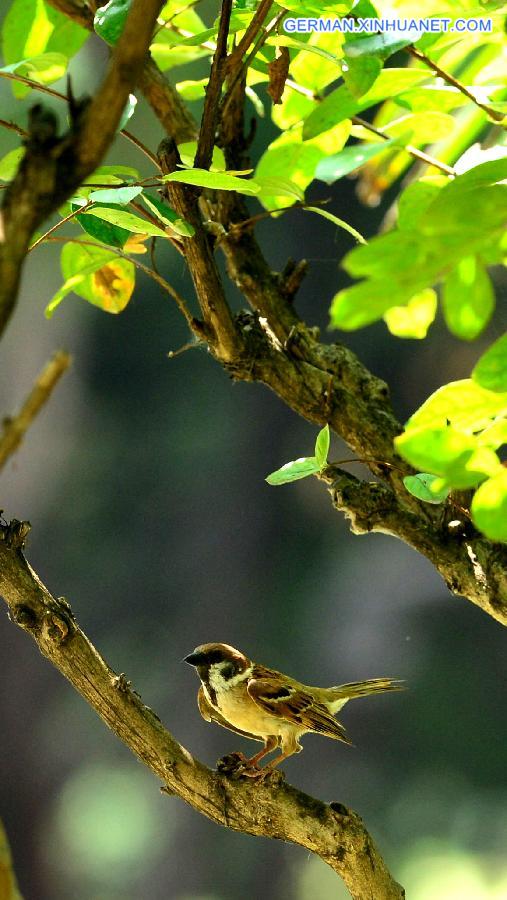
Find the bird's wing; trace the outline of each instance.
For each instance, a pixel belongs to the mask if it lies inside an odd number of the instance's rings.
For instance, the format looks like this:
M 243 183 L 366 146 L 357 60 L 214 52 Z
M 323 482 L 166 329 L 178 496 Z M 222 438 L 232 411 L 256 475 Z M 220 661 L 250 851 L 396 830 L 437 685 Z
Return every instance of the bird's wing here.
M 207 698 L 202 685 L 199 689 L 197 697 L 198 707 L 202 717 L 208 722 L 212 721 L 243 737 L 263 742 L 263 738 L 258 735 L 254 735 L 238 728 L 230 724 L 221 714 L 216 708 L 211 705 Z
M 247 688 L 250 697 L 260 708 L 272 715 L 308 731 L 316 732 L 346 743 L 351 743 L 343 726 L 332 717 L 325 707 L 303 688 L 281 680 L 276 677 L 253 677 L 248 681 Z

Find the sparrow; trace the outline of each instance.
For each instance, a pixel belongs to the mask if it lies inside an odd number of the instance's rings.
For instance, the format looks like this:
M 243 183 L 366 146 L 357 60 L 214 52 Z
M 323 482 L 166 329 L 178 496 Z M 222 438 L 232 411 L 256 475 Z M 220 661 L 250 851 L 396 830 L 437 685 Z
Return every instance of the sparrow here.
M 373 679 L 325 688 L 309 686 L 266 666 L 254 662 L 243 653 L 224 643 L 207 643 L 199 646 L 183 660 L 195 668 L 201 681 L 197 698 L 199 711 L 206 721 L 212 721 L 240 735 L 263 743 L 263 749 L 248 759 L 241 753 L 233 754 L 242 770 L 241 774 L 262 779 L 284 760 L 303 749 L 299 740 L 305 733 L 315 732 L 350 745 L 350 740 L 344 728 L 334 717 L 350 699 L 371 694 L 404 689 L 402 682 L 388 677 Z M 264 757 L 277 749 L 281 751 L 279 755 L 261 769 L 258 764 Z

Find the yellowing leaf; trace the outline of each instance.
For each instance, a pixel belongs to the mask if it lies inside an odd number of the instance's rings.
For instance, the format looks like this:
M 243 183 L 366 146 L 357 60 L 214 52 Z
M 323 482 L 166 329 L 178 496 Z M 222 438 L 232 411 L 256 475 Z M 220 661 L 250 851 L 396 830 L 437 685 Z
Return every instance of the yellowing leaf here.
M 127 305 L 133 292 L 135 282 L 131 272 L 132 264 L 120 258 L 106 264 L 90 276 L 97 302 L 95 305 L 99 305 L 104 311 L 115 314 L 121 312 Z

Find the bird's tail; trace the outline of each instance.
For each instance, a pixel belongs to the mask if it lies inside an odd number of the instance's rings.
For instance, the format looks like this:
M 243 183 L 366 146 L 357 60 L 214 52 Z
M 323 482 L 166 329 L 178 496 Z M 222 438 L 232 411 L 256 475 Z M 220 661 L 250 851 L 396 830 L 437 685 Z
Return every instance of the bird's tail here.
M 387 677 L 382 678 L 372 679 L 359 682 L 354 682 L 329 688 L 327 692 L 327 698 L 331 711 L 337 713 L 348 700 L 377 693 L 402 690 L 404 689 L 404 682 L 400 680 Z

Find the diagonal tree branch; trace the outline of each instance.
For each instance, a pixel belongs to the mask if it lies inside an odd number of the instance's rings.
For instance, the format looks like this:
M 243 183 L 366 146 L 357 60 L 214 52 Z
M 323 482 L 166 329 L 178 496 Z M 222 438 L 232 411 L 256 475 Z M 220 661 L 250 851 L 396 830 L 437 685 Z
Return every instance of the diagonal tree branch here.
M 155 22 L 163 0 L 134 0 L 123 31 L 102 84 L 97 93 L 90 103 L 71 104 L 72 124 L 70 130 L 62 137 L 57 136 L 57 121 L 53 114 L 39 105 L 32 108 L 26 151 L 16 176 L 5 192 L 0 222 L 0 333 L 4 330 L 15 305 L 23 263 L 33 232 L 75 189 L 99 163 L 113 139 L 129 94 L 137 82 L 147 51 Z
M 253 783 L 248 779 L 234 779 L 222 771 L 212 771 L 191 755 L 164 727 L 154 712 L 144 705 L 123 674 L 117 675 L 102 658 L 79 627 L 66 600 L 52 596 L 26 561 L 21 549 L 29 527 L 28 523 L 13 521 L 9 526 L 0 526 L 0 593 L 8 604 L 10 619 L 33 637 L 42 652 L 71 683 L 118 737 L 164 784 L 166 792 L 177 795 L 213 821 L 237 831 L 293 842 L 320 856 L 345 882 L 354 900 L 402 900 L 405 892 L 392 878 L 359 816 L 339 803 L 326 804 L 307 795 L 285 783 L 283 776 L 276 775 L 264 784 Z
M 19 412 L 13 417 L 6 417 L 3 421 L 3 429 L 0 435 L 0 470 L 4 467 L 9 458 L 17 449 L 21 443 L 28 428 L 50 397 L 59 380 L 70 365 L 71 359 L 69 354 L 63 351 L 58 351 L 46 365 L 39 375 L 31 391 Z
M 176 91 L 169 83 L 152 58 L 148 55 L 145 60 L 139 79 L 139 85 L 152 109 L 160 121 L 166 133 L 172 136 L 177 143 L 192 140 L 197 136 L 197 125 Z M 90 31 L 94 31 L 93 23 L 94 17 L 89 5 L 83 0 L 47 0 L 48 4 L 66 15 L 75 22 Z

